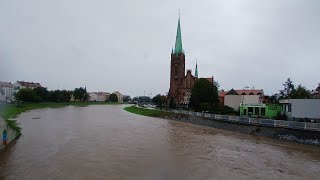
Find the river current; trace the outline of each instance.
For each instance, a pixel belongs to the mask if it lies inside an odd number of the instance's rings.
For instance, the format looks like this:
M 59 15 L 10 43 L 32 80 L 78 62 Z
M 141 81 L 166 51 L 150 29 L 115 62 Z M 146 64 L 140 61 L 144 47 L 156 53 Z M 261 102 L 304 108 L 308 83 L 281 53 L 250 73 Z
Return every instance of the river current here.
M 0 152 L 0 179 L 137 179 L 193 179 L 197 180 L 204 179 L 320 179 L 320 148 L 316 146 L 306 145 L 276 140 L 233 132 L 162 119 L 142 116 L 129 113 L 123 110 L 123 105 L 96 105 L 85 107 L 75 107 L 71 106 L 63 108 L 34 110 L 21 114 L 17 119 L 21 124 L 23 135 L 16 141 L 12 143 L 4 150 Z

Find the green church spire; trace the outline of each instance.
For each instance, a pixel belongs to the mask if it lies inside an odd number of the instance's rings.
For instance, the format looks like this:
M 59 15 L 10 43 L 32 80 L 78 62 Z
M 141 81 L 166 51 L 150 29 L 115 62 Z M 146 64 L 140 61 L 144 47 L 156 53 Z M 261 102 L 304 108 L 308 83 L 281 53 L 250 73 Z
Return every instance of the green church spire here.
M 176 53 L 176 55 L 180 53 L 184 53 L 182 47 L 182 40 L 181 33 L 180 20 L 180 16 L 179 14 L 178 24 L 176 38 L 174 53 L 175 55 Z
M 195 73 L 195 77 L 198 78 L 198 70 L 197 65 L 197 61 L 196 59 L 196 64 Z

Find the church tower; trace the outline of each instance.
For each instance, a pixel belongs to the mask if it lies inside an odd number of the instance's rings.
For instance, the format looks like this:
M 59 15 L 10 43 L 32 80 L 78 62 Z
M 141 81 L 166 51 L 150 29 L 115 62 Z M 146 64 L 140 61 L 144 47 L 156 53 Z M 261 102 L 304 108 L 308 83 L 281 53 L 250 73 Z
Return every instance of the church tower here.
M 169 98 L 173 98 L 177 101 L 179 97 L 179 88 L 182 84 L 185 76 L 185 54 L 182 47 L 182 40 L 180 22 L 180 17 L 179 15 L 178 24 L 176 38 L 175 47 L 173 51 L 172 49 L 171 56 L 170 75 L 170 84 L 169 95 L 168 93 Z

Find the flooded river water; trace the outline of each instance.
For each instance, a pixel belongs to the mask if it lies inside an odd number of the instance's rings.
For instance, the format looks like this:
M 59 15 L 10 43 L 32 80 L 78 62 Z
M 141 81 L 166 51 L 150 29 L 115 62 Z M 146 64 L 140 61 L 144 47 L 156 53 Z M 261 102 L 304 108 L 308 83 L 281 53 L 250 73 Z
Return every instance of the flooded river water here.
M 49 109 L 35 110 L 22 114 L 18 119 L 23 129 L 23 136 L 0 153 L 0 179 L 133 179 L 193 179 L 197 180 L 204 179 L 320 179 L 320 148 L 316 146 L 304 145 L 248 135 L 161 119 L 146 117 L 129 113 L 123 110 L 123 105 L 98 105 L 85 107 L 68 107 L 56 109 Z

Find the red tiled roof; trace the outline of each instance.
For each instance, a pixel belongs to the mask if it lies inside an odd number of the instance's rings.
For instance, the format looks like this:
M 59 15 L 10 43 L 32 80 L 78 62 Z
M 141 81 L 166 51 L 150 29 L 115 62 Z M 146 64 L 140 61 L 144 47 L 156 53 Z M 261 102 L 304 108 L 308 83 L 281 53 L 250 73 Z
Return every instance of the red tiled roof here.
M 32 87 L 35 88 L 39 87 L 43 87 L 39 84 L 41 83 L 27 82 L 21 81 L 17 81 L 21 86 L 30 87 L 28 88 Z
M 264 94 L 262 89 L 257 90 L 253 89 L 251 90 L 234 90 L 240 95 L 242 95 L 244 92 L 247 96 L 248 95 L 252 93 L 254 95 L 258 95 L 260 93 L 262 96 Z
M 9 82 L 1 82 L 0 80 L 0 87 L 11 87 L 12 89 L 13 86 L 14 85 Z

